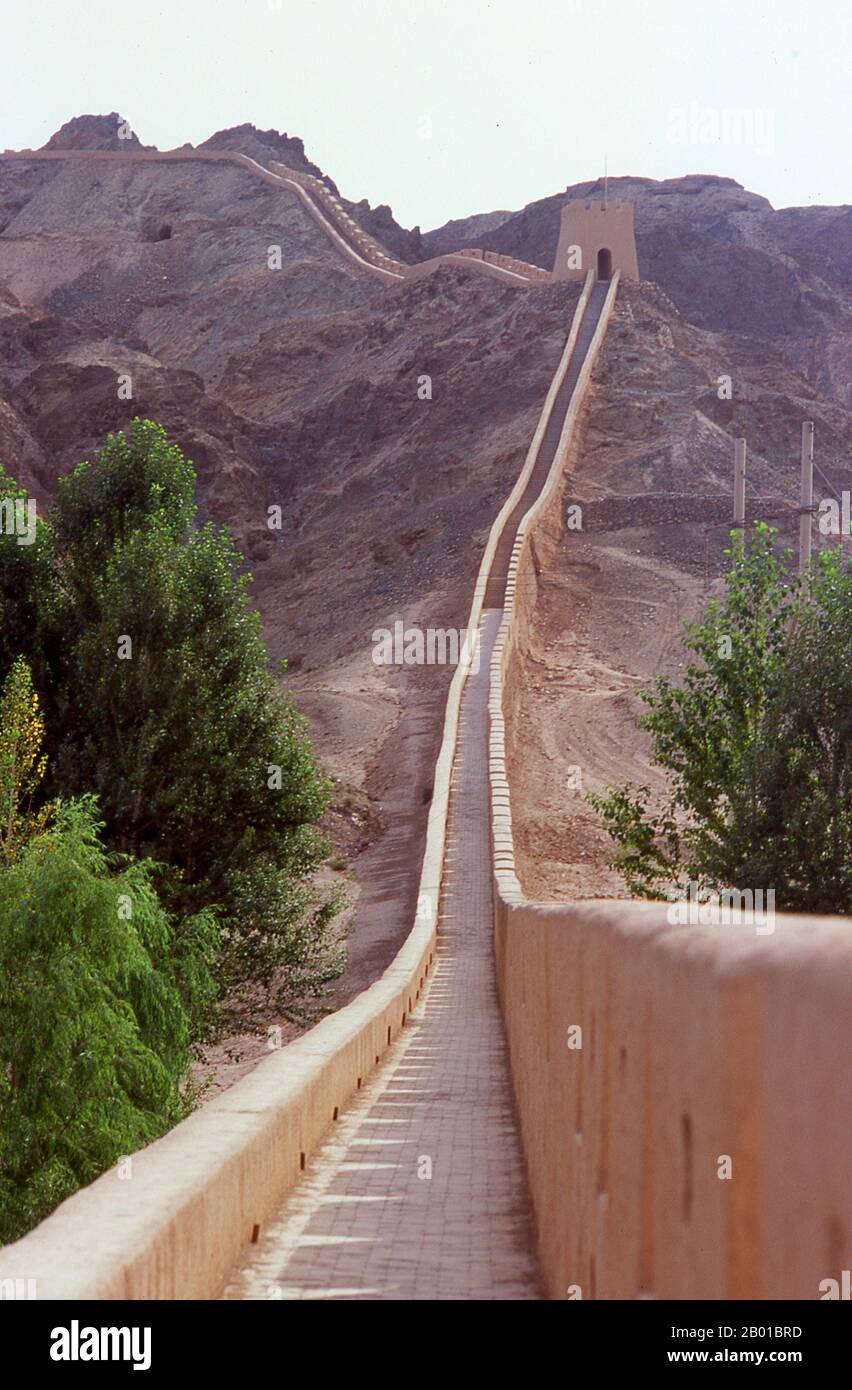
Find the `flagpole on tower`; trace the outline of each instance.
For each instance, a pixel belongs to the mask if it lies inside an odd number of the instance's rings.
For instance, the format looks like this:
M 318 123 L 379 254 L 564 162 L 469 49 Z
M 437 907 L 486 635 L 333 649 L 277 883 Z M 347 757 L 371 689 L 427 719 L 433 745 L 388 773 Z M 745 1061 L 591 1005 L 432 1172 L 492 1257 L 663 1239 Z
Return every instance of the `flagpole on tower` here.
M 608 206 L 608 157 L 605 153 L 605 168 L 604 191 L 604 210 L 606 210 Z

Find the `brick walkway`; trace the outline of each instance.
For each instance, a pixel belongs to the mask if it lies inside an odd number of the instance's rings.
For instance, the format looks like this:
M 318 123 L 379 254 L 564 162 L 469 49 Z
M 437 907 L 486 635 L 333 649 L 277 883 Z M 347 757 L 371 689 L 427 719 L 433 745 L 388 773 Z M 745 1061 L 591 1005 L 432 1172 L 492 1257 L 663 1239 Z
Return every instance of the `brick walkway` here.
M 493 963 L 486 739 L 489 660 L 501 614 L 491 610 L 484 617 L 479 672 L 469 677 L 461 712 L 460 739 L 450 804 L 447 861 L 438 930 L 438 952 L 432 978 L 400 1039 L 317 1151 L 305 1175 L 242 1268 L 233 1273 L 224 1297 L 256 1299 L 523 1299 L 540 1297 L 524 1168 L 518 1137 Z

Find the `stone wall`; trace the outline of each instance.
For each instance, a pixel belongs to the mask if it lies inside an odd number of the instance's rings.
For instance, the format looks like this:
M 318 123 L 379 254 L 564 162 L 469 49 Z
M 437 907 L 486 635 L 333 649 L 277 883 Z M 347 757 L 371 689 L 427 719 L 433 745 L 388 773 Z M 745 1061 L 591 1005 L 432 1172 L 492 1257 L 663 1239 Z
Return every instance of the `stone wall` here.
M 343 256 L 386 283 L 422 278 L 444 263 L 450 262 L 518 287 L 548 281 L 552 278 L 548 272 L 512 257 L 476 249 L 461 250 L 412 265 L 401 262 L 390 256 L 376 239 L 366 233 L 322 180 L 273 161 L 269 170 L 249 156 L 237 152 L 202 150 L 147 151 L 135 149 L 125 152 L 96 150 L 10 151 L 0 152 L 0 160 L 50 160 L 77 159 L 107 161 L 181 161 L 194 160 L 238 163 L 265 182 L 292 190 L 299 198 L 309 214 L 323 229 Z
M 558 483 L 574 431 L 569 418 L 546 490 L 522 522 L 510 569 L 508 600 L 491 670 L 490 733 L 496 959 L 521 1131 L 536 1216 L 539 1255 L 547 1291 L 554 1299 L 817 1299 L 852 1266 L 852 1127 L 849 1122 L 852 1070 L 849 1018 L 852 995 L 852 924 L 846 919 L 778 916 L 773 933 L 760 935 L 736 913 L 732 925 L 673 925 L 665 905 L 616 902 L 537 904 L 526 900 L 515 872 L 507 759 L 520 669 L 536 599 L 534 536 L 560 498 Z

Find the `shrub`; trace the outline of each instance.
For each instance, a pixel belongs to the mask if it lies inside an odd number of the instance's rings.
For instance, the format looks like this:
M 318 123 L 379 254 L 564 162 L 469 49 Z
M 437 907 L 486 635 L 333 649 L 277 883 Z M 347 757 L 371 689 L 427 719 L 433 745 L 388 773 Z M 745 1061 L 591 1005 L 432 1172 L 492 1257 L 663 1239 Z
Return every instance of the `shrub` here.
M 649 788 L 611 787 L 605 796 L 590 794 L 618 848 L 613 863 L 636 895 L 656 899 L 691 880 L 710 893 L 734 886 L 774 891 L 778 907 L 806 911 L 850 912 L 852 902 L 852 571 L 834 551 L 822 554 L 804 588 L 788 578 L 787 556 L 775 553 L 773 530 L 760 524 L 728 572 L 723 599 L 711 602 L 701 622 L 686 625 L 686 648 L 700 659 L 689 663 L 680 686 L 659 678 L 642 696 L 648 708 L 639 723 L 653 735 L 653 761 L 669 775 L 669 797 L 662 811 L 651 813 Z
M 124 1156 L 157 1137 L 185 1114 L 190 1102 L 184 1083 L 189 1062 L 192 995 L 201 1006 L 211 980 L 202 955 L 182 981 L 171 957 L 169 923 L 152 886 L 150 865 L 116 861 L 102 847 L 92 798 L 59 806 L 54 825 L 30 838 L 11 865 L 0 871 L 0 1240 L 13 1240 L 45 1216 L 57 1203 Z M 208 963 L 215 943 L 210 921 L 206 925 Z M 204 923 L 196 923 L 198 940 L 204 933 Z

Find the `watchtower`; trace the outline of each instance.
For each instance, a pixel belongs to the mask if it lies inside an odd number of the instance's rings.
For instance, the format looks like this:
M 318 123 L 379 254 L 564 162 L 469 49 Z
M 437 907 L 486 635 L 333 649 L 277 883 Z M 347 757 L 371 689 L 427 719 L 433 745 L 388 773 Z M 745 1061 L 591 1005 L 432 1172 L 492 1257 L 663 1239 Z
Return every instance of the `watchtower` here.
M 639 274 L 634 232 L 634 204 L 629 202 L 583 201 L 568 202 L 562 207 L 559 239 L 552 277 L 558 280 L 584 279 L 589 269 L 595 270 L 598 280 L 609 280 L 617 268 L 624 277 L 639 280 Z

